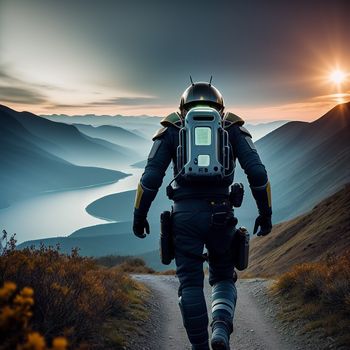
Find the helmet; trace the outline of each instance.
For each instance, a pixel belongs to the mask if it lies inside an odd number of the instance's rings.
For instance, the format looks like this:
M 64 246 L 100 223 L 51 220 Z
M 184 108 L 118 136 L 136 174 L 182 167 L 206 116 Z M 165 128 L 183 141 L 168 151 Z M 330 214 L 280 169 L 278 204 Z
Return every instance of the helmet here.
M 223 98 L 219 90 L 214 87 L 211 83 L 204 82 L 200 82 L 192 83 L 184 92 L 181 97 L 180 104 L 180 110 L 183 117 L 188 110 L 195 106 L 200 105 L 204 105 L 212 107 L 216 109 L 221 113 L 223 112 L 224 108 L 224 103 Z

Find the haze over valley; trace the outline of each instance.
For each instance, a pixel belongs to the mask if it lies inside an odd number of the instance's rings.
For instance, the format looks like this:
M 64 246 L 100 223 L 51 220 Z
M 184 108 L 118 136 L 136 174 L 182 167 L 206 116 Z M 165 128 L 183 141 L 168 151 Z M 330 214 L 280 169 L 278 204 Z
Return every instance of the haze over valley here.
M 1 200 L 0 221 L 7 224 L 3 228 L 16 233 L 21 247 L 42 242 L 49 244 L 59 243 L 65 252 L 76 246 L 80 247 L 82 254 L 97 256 L 111 254 L 143 256 L 153 267 L 161 268 L 158 257 L 159 215 L 161 211 L 169 209 L 171 205 L 165 194 L 165 186 L 172 180 L 172 170 L 170 166 L 149 215 L 151 234 L 144 240 L 137 240 L 131 232 L 133 206 L 136 185 L 142 173 L 151 144 L 151 136 L 160 127 L 158 117 L 86 116 L 38 116 L 25 112 L 17 112 L 6 107 L 0 106 L 2 144 L 1 161 L 5 166 L 1 176 Z M 335 107 L 325 115 L 313 122 L 289 122 L 283 121 L 245 126 L 252 132 L 256 146 L 268 171 L 272 186 L 274 214 L 273 219 L 276 224 L 306 212 L 321 200 L 334 193 L 350 180 L 350 158 L 349 126 L 350 104 L 346 103 Z M 257 212 L 247 181 L 237 161 L 235 181 L 245 183 L 245 198 L 243 206 L 235 211 L 241 225 L 245 226 L 251 231 Z

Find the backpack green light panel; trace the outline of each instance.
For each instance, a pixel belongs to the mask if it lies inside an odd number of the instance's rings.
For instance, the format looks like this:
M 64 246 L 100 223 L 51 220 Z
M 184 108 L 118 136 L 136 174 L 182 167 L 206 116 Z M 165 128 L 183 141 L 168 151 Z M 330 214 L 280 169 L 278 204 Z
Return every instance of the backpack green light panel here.
M 205 178 L 221 179 L 225 176 L 230 167 L 231 157 L 227 131 L 223 129 L 221 116 L 217 110 L 209 107 L 194 107 L 187 113 L 184 123 L 184 127 L 180 130 L 179 139 L 179 145 L 177 151 L 177 156 L 178 162 L 177 166 L 183 177 L 188 179 Z

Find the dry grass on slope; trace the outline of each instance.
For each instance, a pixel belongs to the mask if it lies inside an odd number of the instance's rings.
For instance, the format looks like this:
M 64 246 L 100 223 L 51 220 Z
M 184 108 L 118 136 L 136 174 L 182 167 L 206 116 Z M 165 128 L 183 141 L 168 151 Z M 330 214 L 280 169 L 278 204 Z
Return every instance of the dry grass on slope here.
M 272 293 L 280 299 L 281 310 L 280 315 L 283 319 L 291 321 L 302 319 L 306 320 L 304 331 L 309 332 L 315 330 L 321 330 L 324 336 L 333 339 L 336 346 L 342 346 L 348 349 L 350 345 L 350 251 L 346 251 L 342 256 L 330 258 L 325 262 L 307 263 L 297 265 L 288 272 L 279 277 L 272 288 Z
M 272 277 L 287 271 L 296 264 L 324 260 L 333 255 L 337 256 L 342 254 L 345 250 L 350 249 L 350 186 L 349 184 L 335 194 L 319 203 L 308 213 L 286 222 L 276 225 L 271 234 L 265 237 L 254 238 L 251 243 L 250 258 L 249 268 L 241 274 L 242 278 L 251 276 Z

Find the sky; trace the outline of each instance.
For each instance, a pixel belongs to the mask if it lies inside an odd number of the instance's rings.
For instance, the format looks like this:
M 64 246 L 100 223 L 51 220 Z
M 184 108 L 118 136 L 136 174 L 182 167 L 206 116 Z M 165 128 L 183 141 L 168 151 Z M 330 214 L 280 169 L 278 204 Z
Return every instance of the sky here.
M 190 83 L 189 74 L 196 81 L 208 81 L 213 75 L 213 84 L 223 93 L 226 109 L 250 121 L 266 121 L 282 119 L 311 121 L 319 117 L 335 105 L 350 100 L 350 19 L 350 1 L 297 0 L 293 1 L 273 0 L 190 1 L 78 0 L 0 0 L 0 102 L 17 110 L 26 110 L 39 114 L 69 114 L 150 115 L 163 116 L 178 109 L 181 94 Z M 331 82 L 329 75 L 336 69 L 343 71 L 346 77 L 342 83 Z

